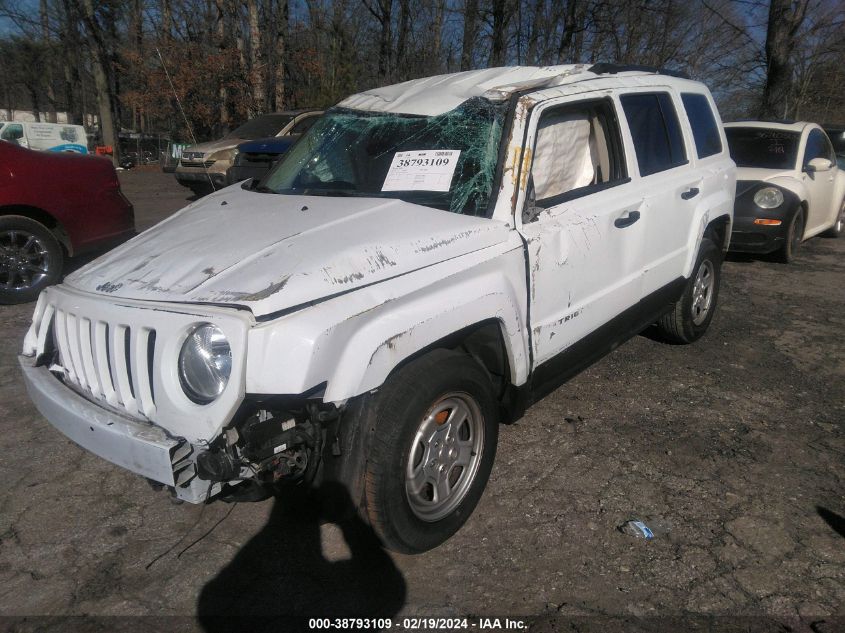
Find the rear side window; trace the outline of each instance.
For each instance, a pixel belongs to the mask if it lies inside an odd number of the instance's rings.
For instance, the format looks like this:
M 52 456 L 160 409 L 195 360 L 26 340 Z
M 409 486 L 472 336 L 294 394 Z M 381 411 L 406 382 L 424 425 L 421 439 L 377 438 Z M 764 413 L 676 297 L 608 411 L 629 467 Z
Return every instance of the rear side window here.
M 711 107 L 705 95 L 692 93 L 682 93 L 682 101 L 690 123 L 692 130 L 698 158 L 704 158 L 722 152 L 722 144 L 717 123 Z
M 671 99 L 668 93 L 654 93 L 652 94 L 634 94 L 624 95 L 620 98 L 632 135 L 641 176 L 646 176 L 687 163 L 683 139 L 677 114 Z

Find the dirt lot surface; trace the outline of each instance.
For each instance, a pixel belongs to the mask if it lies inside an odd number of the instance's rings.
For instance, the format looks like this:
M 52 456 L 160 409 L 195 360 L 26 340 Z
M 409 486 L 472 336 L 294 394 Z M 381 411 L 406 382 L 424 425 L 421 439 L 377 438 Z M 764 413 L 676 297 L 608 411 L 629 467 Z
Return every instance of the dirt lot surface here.
M 755 258 L 733 258 L 724 265 L 719 310 L 708 335 L 692 347 L 669 346 L 640 335 L 529 410 L 517 424 L 502 428 L 496 464 L 485 495 L 468 524 L 443 547 L 416 557 L 385 554 L 362 525 L 319 524 L 314 513 L 282 501 L 208 506 L 175 505 L 140 479 L 84 452 L 52 428 L 28 401 L 15 359 L 34 306 L 0 307 L 0 455 L 0 614 L 8 616 L 107 615 L 193 616 L 199 612 L 315 615 L 523 616 L 533 618 L 536 630 L 618 629 L 594 626 L 604 615 L 628 618 L 625 630 L 674 630 L 657 616 L 728 616 L 704 622 L 766 630 L 845 631 L 845 290 L 845 241 L 819 238 L 807 242 L 793 265 L 786 266 Z M 125 192 L 135 205 L 140 229 L 184 206 L 189 196 L 168 174 L 129 172 L 121 176 Z M 626 519 L 658 516 L 670 530 L 648 542 L 617 531 Z M 225 630 L 214 621 L 186 618 L 165 620 L 167 629 Z M 67 630 L 67 621 L 5 619 L 8 626 Z M 266 630 L 286 631 L 282 619 Z

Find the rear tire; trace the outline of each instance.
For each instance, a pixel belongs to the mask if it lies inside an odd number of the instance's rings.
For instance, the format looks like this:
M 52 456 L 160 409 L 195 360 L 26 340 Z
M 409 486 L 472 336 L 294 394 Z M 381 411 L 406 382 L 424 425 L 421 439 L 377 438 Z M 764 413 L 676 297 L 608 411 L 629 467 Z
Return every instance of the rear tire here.
M 453 535 L 467 520 L 481 497 L 493 465 L 498 437 L 497 407 L 490 380 L 481 366 L 468 355 L 446 350 L 435 350 L 401 368 L 388 378 L 377 394 L 374 402 L 375 412 L 364 475 L 366 515 L 385 545 L 392 550 L 405 553 L 420 553 L 436 547 Z
M 707 330 L 715 312 L 720 284 L 720 275 L 722 259 L 722 252 L 711 239 L 705 237 L 702 241 L 693 271 L 680 300 L 675 303 L 671 311 L 664 315 L 656 324 L 661 337 L 668 342 L 678 344 L 689 344 L 702 337 Z
M 0 217 L 0 304 L 16 304 L 34 301 L 43 289 L 57 282 L 61 276 L 63 265 L 63 254 L 62 249 L 56 238 L 47 227 L 36 221 L 24 216 L 9 215 Z

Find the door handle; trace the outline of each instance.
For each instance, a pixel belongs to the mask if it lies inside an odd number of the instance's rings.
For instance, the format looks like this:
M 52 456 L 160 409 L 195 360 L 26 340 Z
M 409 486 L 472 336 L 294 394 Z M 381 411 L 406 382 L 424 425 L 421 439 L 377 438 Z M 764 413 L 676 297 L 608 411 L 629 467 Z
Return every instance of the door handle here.
M 687 200 L 691 199 L 699 194 L 699 189 L 694 187 L 680 194 L 682 199 Z
M 618 228 L 624 228 L 629 226 L 633 224 L 640 219 L 640 212 L 635 210 L 636 211 L 631 211 L 625 216 L 618 218 L 614 221 L 614 225 Z

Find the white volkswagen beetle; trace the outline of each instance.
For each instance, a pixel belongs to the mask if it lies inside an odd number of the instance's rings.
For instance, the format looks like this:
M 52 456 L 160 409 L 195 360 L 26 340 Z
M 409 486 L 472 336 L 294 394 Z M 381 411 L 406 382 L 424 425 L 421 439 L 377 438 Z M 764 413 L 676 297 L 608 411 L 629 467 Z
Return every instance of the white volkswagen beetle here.
M 790 262 L 802 241 L 822 233 L 835 237 L 841 235 L 845 206 L 845 170 L 839 169 L 831 141 L 819 125 L 807 122 L 785 123 L 746 121 L 725 124 L 731 156 L 738 166 L 735 211 L 730 248 L 735 251 L 763 253 L 776 252 L 782 261 Z

